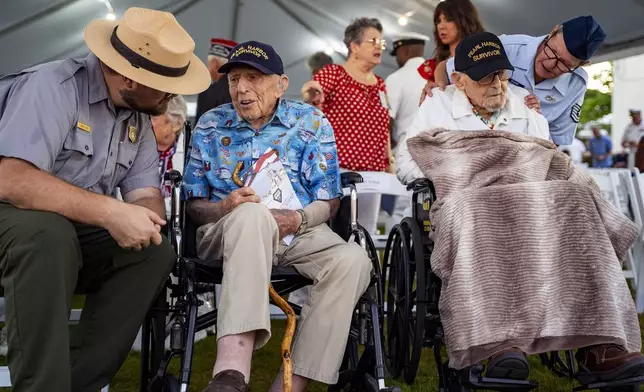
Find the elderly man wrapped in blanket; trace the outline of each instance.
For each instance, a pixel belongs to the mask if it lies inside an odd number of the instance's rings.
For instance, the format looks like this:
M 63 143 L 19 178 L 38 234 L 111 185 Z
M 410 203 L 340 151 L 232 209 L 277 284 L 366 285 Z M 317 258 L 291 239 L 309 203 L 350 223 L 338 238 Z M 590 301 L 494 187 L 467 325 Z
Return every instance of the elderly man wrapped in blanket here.
M 423 176 L 433 181 L 437 199 L 430 211 L 434 248 L 431 258 L 431 269 L 443 281 L 439 306 L 451 368 L 462 369 L 487 359 L 487 377 L 526 379 L 530 370 L 525 355 L 575 348 L 581 376 L 592 382 L 598 379 L 610 381 L 644 374 L 644 359 L 640 353 L 641 339 L 635 306 L 622 273 L 621 262 L 639 232 L 634 224 L 602 198 L 596 184 L 588 174 L 575 168 L 568 156 L 558 151 L 548 137 L 548 126 L 544 117 L 524 105 L 523 98 L 528 92 L 507 84 L 512 68 L 497 37 L 489 33 L 477 33 L 463 40 L 456 50 L 454 84 L 424 102 L 400 149 L 397 176 L 405 184 Z

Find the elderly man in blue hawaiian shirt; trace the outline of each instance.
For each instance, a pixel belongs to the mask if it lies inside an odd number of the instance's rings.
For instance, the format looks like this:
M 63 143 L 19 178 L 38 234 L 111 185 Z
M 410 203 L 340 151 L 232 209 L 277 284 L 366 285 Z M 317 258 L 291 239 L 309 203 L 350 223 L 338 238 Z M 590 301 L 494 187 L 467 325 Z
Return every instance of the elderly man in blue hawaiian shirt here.
M 314 281 L 309 301 L 303 307 L 294 339 L 292 355 L 294 392 L 304 391 L 310 379 L 329 384 L 336 383 L 348 336 L 353 309 L 369 283 L 372 271 L 371 262 L 362 247 L 342 240 L 324 223 L 337 211 L 341 190 L 336 146 L 332 128 L 323 113 L 310 105 L 281 98 L 288 86 L 288 79 L 284 74 L 282 62 L 271 46 L 257 42 L 245 42 L 234 48 L 227 63 L 218 72 L 227 73 L 233 103 L 209 111 L 201 117 L 194 133 L 189 161 L 185 170 L 184 197 L 188 199 L 187 212 L 198 225 L 198 254 L 203 260 L 223 259 L 223 281 L 218 317 L 218 347 L 213 379 L 205 391 L 247 391 L 253 350 L 262 347 L 270 337 L 269 296 L 268 292 L 271 270 L 274 265 L 293 265 L 298 272 Z M 303 208 L 299 210 L 270 210 L 261 203 L 252 189 L 243 186 L 244 175 L 268 148 L 276 150 Z M 282 375 L 278 374 L 271 390 L 282 391 Z M 282 238 L 295 234 L 294 240 L 287 246 Z

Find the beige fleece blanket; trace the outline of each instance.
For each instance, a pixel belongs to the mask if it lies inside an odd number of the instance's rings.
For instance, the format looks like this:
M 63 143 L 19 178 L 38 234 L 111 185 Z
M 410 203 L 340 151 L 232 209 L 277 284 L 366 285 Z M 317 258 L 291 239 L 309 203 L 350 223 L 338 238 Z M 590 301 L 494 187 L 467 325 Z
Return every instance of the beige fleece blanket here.
M 623 276 L 621 262 L 638 234 L 638 229 L 632 222 L 601 197 L 598 186 L 586 172 L 573 166 L 568 156 L 558 151 L 552 142 L 511 132 L 489 131 L 456 131 L 434 130 L 409 139 L 408 144 L 411 155 L 427 178 L 433 182 L 438 199 L 430 210 L 435 247 L 431 257 L 431 268 L 443 282 L 439 305 L 451 367 L 460 369 L 479 362 L 503 350 L 515 347 L 532 354 L 604 343 L 616 343 L 627 347 L 628 351 L 641 351 L 641 337 L 634 303 Z

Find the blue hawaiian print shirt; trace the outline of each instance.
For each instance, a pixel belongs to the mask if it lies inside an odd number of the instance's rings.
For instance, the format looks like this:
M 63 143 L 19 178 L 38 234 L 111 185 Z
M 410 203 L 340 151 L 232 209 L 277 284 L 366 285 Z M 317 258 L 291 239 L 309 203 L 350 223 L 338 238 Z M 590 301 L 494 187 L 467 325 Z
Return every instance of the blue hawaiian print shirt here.
M 204 114 L 199 120 L 192 137 L 189 160 L 184 171 L 183 192 L 184 199 L 197 198 L 207 198 L 212 202 L 220 201 L 233 191 L 239 187 L 233 180 L 234 175 L 243 182 L 246 173 L 263 153 L 269 148 L 276 150 L 302 205 L 306 206 L 315 200 L 329 200 L 342 196 L 336 145 L 333 130 L 324 114 L 313 106 L 299 102 L 281 99 L 271 121 L 256 131 L 237 114 L 232 104 L 222 105 Z

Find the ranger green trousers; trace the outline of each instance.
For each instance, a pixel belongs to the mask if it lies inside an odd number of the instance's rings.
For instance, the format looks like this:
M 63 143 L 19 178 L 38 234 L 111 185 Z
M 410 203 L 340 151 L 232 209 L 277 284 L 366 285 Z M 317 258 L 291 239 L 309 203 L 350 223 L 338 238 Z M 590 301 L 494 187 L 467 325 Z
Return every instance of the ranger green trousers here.
M 8 364 L 11 374 L 12 390 L 17 392 L 70 391 L 96 391 L 108 384 L 126 358 L 149 306 L 162 287 L 175 261 L 174 252 L 166 237 L 160 246 L 152 245 L 141 252 L 122 250 L 105 229 L 72 222 L 57 214 L 16 208 L 9 204 L 0 202 L 0 283 L 4 291 L 8 340 Z M 87 295 L 79 324 L 70 331 L 68 324 L 72 298 L 74 292 Z

